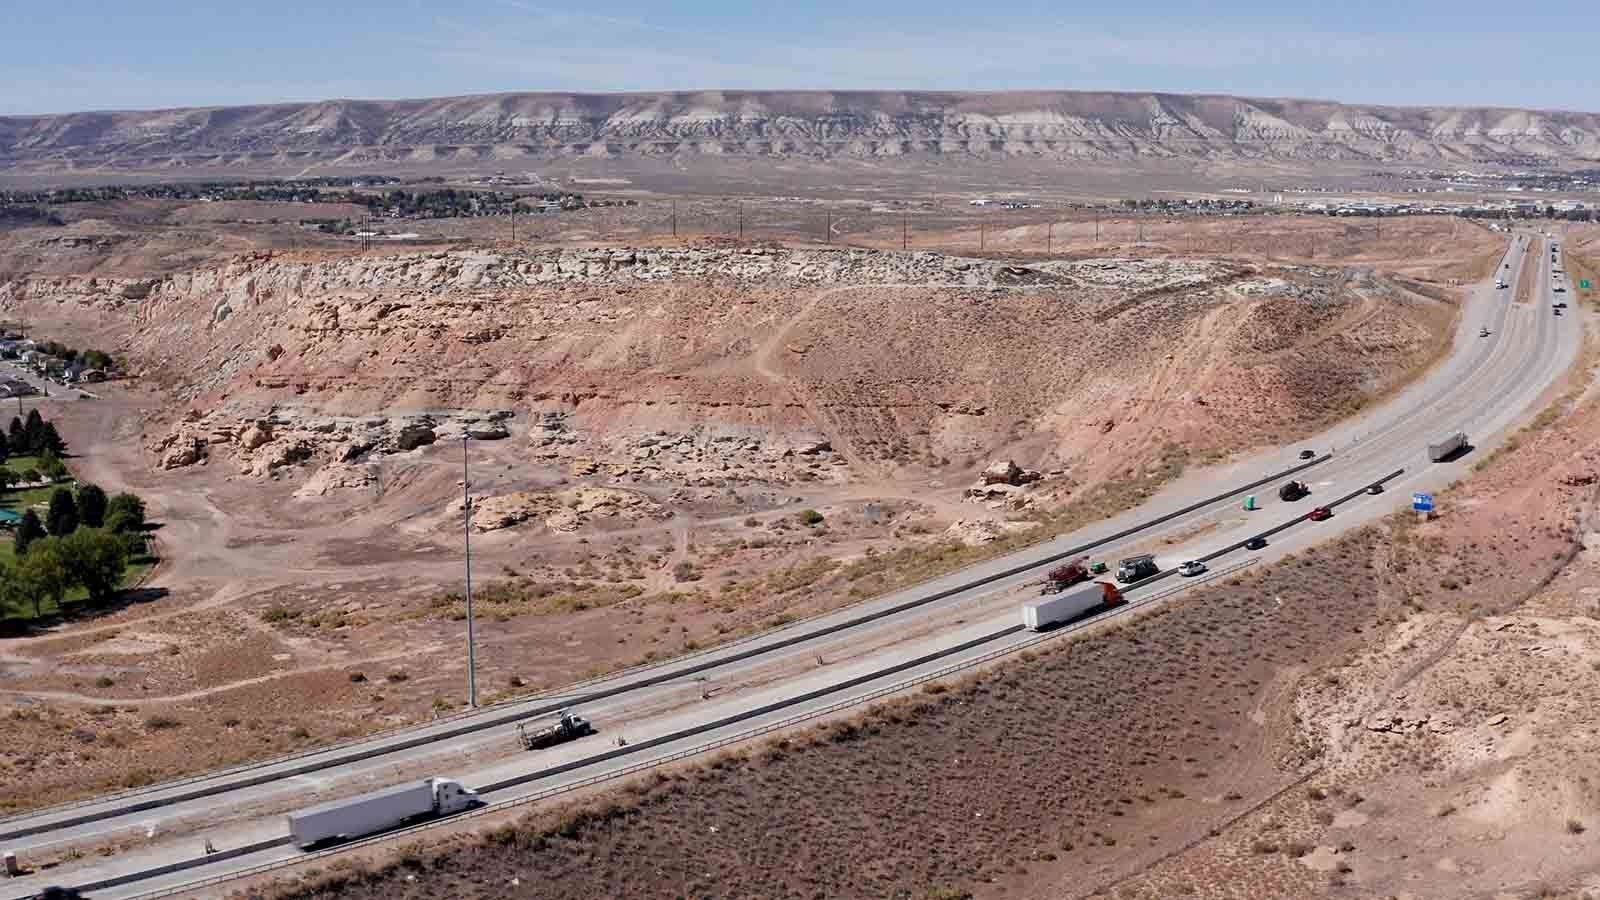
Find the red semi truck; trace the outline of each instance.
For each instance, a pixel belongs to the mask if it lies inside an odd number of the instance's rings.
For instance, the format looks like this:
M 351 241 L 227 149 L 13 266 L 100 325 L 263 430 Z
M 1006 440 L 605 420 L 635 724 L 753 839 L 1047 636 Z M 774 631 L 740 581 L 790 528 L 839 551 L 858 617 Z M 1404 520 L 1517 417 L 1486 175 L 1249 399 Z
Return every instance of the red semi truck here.
M 1057 567 L 1049 572 L 1044 585 L 1040 590 L 1041 595 L 1058 593 L 1080 582 L 1088 580 L 1090 576 L 1088 568 L 1088 557 L 1083 557 L 1077 560 Z

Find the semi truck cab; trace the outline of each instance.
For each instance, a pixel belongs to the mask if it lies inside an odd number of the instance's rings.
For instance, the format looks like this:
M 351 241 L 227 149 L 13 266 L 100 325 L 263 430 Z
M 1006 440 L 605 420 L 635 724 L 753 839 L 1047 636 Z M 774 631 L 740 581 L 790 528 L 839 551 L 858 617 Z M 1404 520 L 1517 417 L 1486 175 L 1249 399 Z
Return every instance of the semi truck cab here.
M 478 793 L 465 787 L 454 779 L 434 778 L 435 808 L 438 815 L 443 816 L 470 809 L 482 803 Z

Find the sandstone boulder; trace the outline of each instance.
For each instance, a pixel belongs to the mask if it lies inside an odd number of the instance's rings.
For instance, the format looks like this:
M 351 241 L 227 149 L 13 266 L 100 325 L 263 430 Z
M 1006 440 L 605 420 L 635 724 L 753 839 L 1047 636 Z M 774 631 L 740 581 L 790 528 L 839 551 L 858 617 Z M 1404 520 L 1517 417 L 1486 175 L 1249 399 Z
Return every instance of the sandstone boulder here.
M 272 441 L 274 436 L 271 426 L 265 421 L 257 421 L 240 435 L 239 440 L 243 448 L 247 451 L 253 451 Z
M 465 433 L 474 440 L 499 440 L 509 437 L 510 431 L 502 421 L 489 421 L 491 422 L 468 423 L 465 427 Z
M 1015 485 L 1021 482 L 1023 471 L 1014 461 L 1008 459 L 991 463 L 983 472 L 981 476 L 981 482 L 985 485 L 994 485 L 998 484 Z
M 375 467 L 368 465 L 352 465 L 341 463 L 332 463 L 319 468 L 294 494 L 299 498 L 320 497 L 336 491 L 370 487 L 378 481 Z
M 395 438 L 396 449 L 402 452 L 413 450 L 419 447 L 431 444 L 438 440 L 434 429 L 431 425 L 423 423 L 412 423 L 403 427 Z
M 174 469 L 192 465 L 204 459 L 206 455 L 206 444 L 190 436 L 187 440 L 179 440 L 163 455 L 161 464 L 164 469 Z

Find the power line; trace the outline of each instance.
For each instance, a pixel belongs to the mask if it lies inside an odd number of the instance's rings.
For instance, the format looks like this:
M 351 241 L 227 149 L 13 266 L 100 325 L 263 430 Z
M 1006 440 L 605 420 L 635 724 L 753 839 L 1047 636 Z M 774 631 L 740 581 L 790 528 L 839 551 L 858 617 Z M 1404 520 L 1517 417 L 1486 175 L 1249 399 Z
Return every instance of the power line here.
M 467 444 L 471 436 L 464 432 L 462 436 L 463 459 L 463 507 L 465 596 L 467 631 L 468 663 L 468 706 L 475 709 L 477 705 L 477 697 L 475 675 L 475 638 L 471 588 L 470 545 L 471 517 L 472 506 L 468 468 Z

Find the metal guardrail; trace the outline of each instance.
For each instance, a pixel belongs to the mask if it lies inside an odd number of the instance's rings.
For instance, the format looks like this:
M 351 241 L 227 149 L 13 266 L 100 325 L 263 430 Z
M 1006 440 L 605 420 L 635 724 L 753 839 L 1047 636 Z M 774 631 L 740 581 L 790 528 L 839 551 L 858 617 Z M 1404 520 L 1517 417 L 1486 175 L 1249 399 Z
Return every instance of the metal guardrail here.
M 531 704 L 692 660 L 778 634 L 883 599 L 878 596 L 687 654 L 610 673 L 551 690 L 507 700 L 441 718 L 422 725 L 400 726 L 341 743 L 309 749 L 301 752 L 76 801 L 0 818 L 0 836 L 7 838 L 24 837 L 106 816 L 135 812 L 274 780 L 276 776 L 227 785 L 193 796 L 152 800 L 123 809 L 74 820 L 5 830 L 8 826 L 89 806 L 176 789 L 371 744 L 439 725 L 485 717 L 482 726 L 443 732 L 394 749 L 399 750 L 501 725 L 523 716 L 535 716 L 552 710 L 540 709 L 512 716 L 487 716 L 489 712 L 521 704 Z M 1190 513 L 1256 487 L 1314 467 L 1332 458 L 1332 453 L 1322 455 L 1121 530 L 1113 534 L 929 595 L 886 608 L 805 638 L 810 639 L 920 606 L 1091 550 Z M 382 754 L 386 748 L 368 754 L 282 774 L 283 778 Z M 896 589 L 896 593 L 915 589 L 951 575 L 934 576 Z M 1017 554 L 1057 539 L 1052 535 L 1018 549 Z M 767 649 L 775 651 L 791 644 L 781 644 Z M 696 670 L 692 668 L 681 675 L 692 675 Z
M 1252 557 L 1114 608 L 1093 617 L 1039 633 L 973 657 L 803 713 L 796 714 L 731 735 L 565 784 L 487 805 L 474 810 L 283 860 L 279 860 L 130 896 L 129 900 L 146 900 L 177 895 L 336 856 L 352 850 L 370 848 L 407 839 L 431 829 L 496 814 L 646 771 L 814 720 L 977 667 L 1044 642 L 1067 636 L 1127 615 L 1186 590 L 1244 570 L 1260 562 L 1260 557 Z

